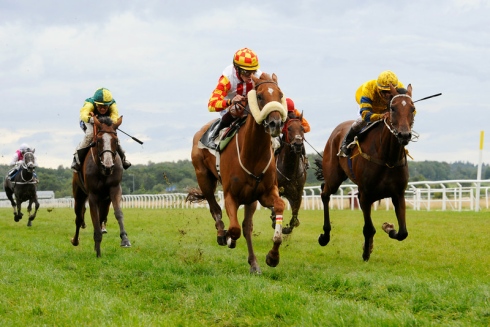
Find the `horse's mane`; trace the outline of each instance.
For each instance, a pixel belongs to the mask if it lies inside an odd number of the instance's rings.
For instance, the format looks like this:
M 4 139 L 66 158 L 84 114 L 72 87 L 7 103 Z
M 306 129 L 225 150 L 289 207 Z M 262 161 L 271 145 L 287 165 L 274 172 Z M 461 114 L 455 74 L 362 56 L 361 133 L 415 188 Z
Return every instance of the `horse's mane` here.
M 108 126 L 110 126 L 114 123 L 113 122 L 109 116 L 101 116 L 100 118 L 98 117 L 99 122 Z

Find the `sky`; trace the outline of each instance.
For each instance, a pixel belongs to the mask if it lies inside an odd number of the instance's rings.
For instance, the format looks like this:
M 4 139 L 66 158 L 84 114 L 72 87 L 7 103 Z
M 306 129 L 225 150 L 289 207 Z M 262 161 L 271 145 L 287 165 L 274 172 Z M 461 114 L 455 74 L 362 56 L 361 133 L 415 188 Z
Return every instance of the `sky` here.
M 279 85 L 285 96 L 292 98 L 310 124 L 312 130 L 305 135 L 307 153 L 322 152 L 332 130 L 343 121 L 358 118 L 359 110 L 354 95 L 358 87 L 367 80 L 375 79 L 383 70 L 393 70 L 404 85 L 412 84 L 414 101 L 440 92 L 442 96 L 419 102 L 413 130 L 419 134 L 419 141 L 410 143 L 407 148 L 415 161 L 432 161 L 490 163 L 490 104 L 488 100 L 490 89 L 490 1 L 468 0 L 360 1 L 289 0 L 247 1 L 94 0 L 76 1 L 0 0 L 0 164 L 8 164 L 22 142 L 35 148 L 39 166 L 48 168 L 69 167 L 76 147 L 83 137 L 79 124 L 79 112 L 86 98 L 90 98 L 98 87 L 105 87 L 111 90 L 123 119 L 121 130 L 143 141 L 142 146 L 123 134 L 118 134 L 129 161 L 137 165 L 190 159 L 193 135 L 205 124 L 220 115 L 207 110 L 207 102 L 224 68 L 232 62 L 233 55 L 239 48 L 248 47 L 257 53 L 262 71 L 277 75 Z M 480 150 L 480 138 L 484 131 L 483 150 Z

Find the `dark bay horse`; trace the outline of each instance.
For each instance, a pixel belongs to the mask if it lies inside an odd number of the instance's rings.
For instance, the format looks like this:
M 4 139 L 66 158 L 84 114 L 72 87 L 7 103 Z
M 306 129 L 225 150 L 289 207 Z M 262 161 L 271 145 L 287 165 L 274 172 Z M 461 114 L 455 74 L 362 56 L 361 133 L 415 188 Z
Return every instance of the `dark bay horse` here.
M 79 229 L 85 227 L 85 223 L 84 219 L 86 202 L 89 201 L 90 212 L 94 229 L 94 233 L 95 249 L 97 257 L 101 257 L 102 226 L 106 219 L 112 202 L 115 216 L 119 224 L 121 241 L 121 247 L 130 247 L 131 245 L 124 227 L 124 218 L 120 205 L 122 194 L 121 182 L 122 178 L 123 170 L 121 159 L 116 151 L 118 139 L 116 131 L 122 122 L 122 115 L 115 124 L 109 117 L 101 117 L 100 120 L 94 117 L 94 138 L 89 151 L 83 161 L 80 173 L 74 173 L 72 182 L 73 194 L 75 202 L 74 209 L 76 216 L 75 222 L 76 226 L 75 236 L 71 241 L 74 246 L 78 246 L 79 242 Z
M 288 225 L 283 227 L 283 234 L 290 234 L 294 228 L 299 226 L 300 222 L 298 218 L 298 214 L 302 201 L 303 191 L 307 176 L 307 172 L 303 156 L 304 150 L 304 128 L 302 125 L 302 114 L 301 116 L 286 120 L 281 148 L 276 156 L 276 170 L 279 190 L 279 194 L 289 200 L 292 211 L 292 217 Z M 273 209 L 271 218 L 273 222 L 273 227 L 275 227 L 275 214 Z
M 256 209 L 258 200 L 265 207 L 273 207 L 276 214 L 276 226 L 273 237 L 273 247 L 266 256 L 266 263 L 273 268 L 279 264 L 279 248 L 282 242 L 282 216 L 285 204 L 279 195 L 276 176 L 274 156 L 271 145 L 271 138 L 279 135 L 286 117 L 286 109 L 285 99 L 277 83 L 277 78 L 274 73 L 271 78 L 268 74 L 263 73 L 259 79 L 252 75 L 255 89 L 248 93 L 248 101 L 251 113 L 247 116 L 246 121 L 223 151 L 217 155 L 219 159 L 206 148 L 202 146 L 199 141 L 212 122 L 205 125 L 194 135 L 191 156 L 200 189 L 190 189 L 187 200 L 193 202 L 207 200 L 217 231 L 217 240 L 219 245 L 226 245 L 230 248 L 234 248 L 237 240 L 242 232 L 238 221 L 237 212 L 240 205 L 244 205 L 243 236 L 245 237 L 248 249 L 248 261 L 251 273 L 261 273 L 252 245 L 253 215 Z M 222 219 L 222 210 L 215 197 L 215 193 L 218 181 L 222 184 L 226 211 L 229 218 L 229 227 L 226 231 Z
M 23 217 L 23 213 L 21 211 L 21 206 L 22 202 L 29 201 L 27 209 L 29 216 L 27 226 L 32 226 L 32 222 L 35 218 L 40 205 L 37 196 L 37 185 L 38 181 L 35 177 L 35 157 L 33 152 L 26 152 L 22 163 L 16 175 L 10 181 L 8 173 L 4 180 L 4 187 L 7 197 L 10 201 L 13 209 L 14 219 L 17 223 Z M 32 206 L 33 202 L 35 205 L 35 210 L 33 214 L 31 214 Z
M 384 223 L 382 229 L 393 239 L 401 241 L 407 237 L 406 218 L 405 192 L 409 178 L 405 146 L 411 141 L 414 134 L 412 128 L 414 121 L 415 107 L 411 97 L 412 87 L 408 85 L 406 94 L 399 94 L 395 88 L 391 87 L 391 98 L 387 110 L 387 116 L 384 121 L 379 122 L 366 134 L 360 135 L 358 145 L 353 150 L 350 158 L 341 157 L 337 156 L 342 140 L 352 124 L 350 120 L 337 126 L 333 131 L 325 146 L 322 162 L 316 161 L 318 169 L 316 173 L 317 179 L 324 180 L 321 196 L 324 207 L 324 219 L 323 232 L 319 238 L 320 245 L 325 246 L 330 240 L 330 234 L 331 228 L 329 212 L 329 206 L 330 196 L 336 192 L 343 181 L 349 177 L 358 187 L 358 199 L 364 218 L 363 234 L 365 239 L 363 249 L 363 260 L 368 261 L 373 248 L 373 239 L 376 232 L 371 217 L 371 205 L 376 201 L 391 196 L 399 226 L 398 232 L 392 223 Z

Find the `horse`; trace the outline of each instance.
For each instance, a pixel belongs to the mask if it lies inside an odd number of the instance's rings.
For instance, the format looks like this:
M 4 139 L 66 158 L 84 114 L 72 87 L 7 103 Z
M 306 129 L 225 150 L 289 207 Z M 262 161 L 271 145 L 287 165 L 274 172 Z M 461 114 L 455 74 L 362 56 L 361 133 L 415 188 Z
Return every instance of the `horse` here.
M 300 222 L 298 218 L 298 212 L 302 202 L 303 191 L 307 176 L 307 170 L 303 159 L 304 147 L 304 128 L 302 125 L 302 114 L 301 116 L 286 120 L 281 147 L 276 157 L 276 170 L 279 190 L 279 194 L 287 199 L 291 205 L 292 213 L 292 217 L 288 225 L 282 229 L 284 234 L 290 234 L 294 228 L 299 226 Z M 273 209 L 271 209 L 272 213 L 271 217 L 272 221 L 272 227 L 275 228 L 275 214 Z
M 200 143 L 201 137 L 214 121 L 207 123 L 194 135 L 191 157 L 195 170 L 199 188 L 190 188 L 186 200 L 192 203 L 206 200 L 217 231 L 217 241 L 219 245 L 234 248 L 242 232 L 238 221 L 237 212 L 240 205 L 244 205 L 243 234 L 246 240 L 248 251 L 248 262 L 250 266 L 250 273 L 262 273 L 252 246 L 253 216 L 257 206 L 257 200 L 263 207 L 273 207 L 276 214 L 276 226 L 273 237 L 273 246 L 266 256 L 266 263 L 271 267 L 276 267 L 279 263 L 279 249 L 282 242 L 282 217 L 285 205 L 279 194 L 273 150 L 271 144 L 271 138 L 279 135 L 287 116 L 285 98 L 277 83 L 277 75 L 262 73 L 259 79 L 252 75 L 254 89 L 249 92 L 247 97 L 250 111 L 243 124 L 221 153 L 217 153 L 218 158 Z M 222 219 L 222 210 L 215 197 L 217 182 L 221 182 L 224 195 L 224 204 L 229 220 L 229 227 L 226 231 Z
M 376 231 L 371 218 L 371 205 L 376 201 L 384 198 L 391 197 L 400 230 L 396 230 L 394 224 L 385 222 L 381 227 L 391 238 L 400 241 L 407 239 L 405 192 L 409 178 L 406 145 L 418 136 L 412 130 L 415 113 L 415 107 L 411 97 L 413 88 L 409 84 L 406 90 L 390 88 L 391 99 L 388 104 L 384 120 L 377 122 L 369 131 L 359 134 L 350 158 L 337 156 L 343 137 L 348 131 L 353 121 L 343 122 L 334 129 L 325 146 L 323 160 L 317 159 L 315 162 L 317 169 L 315 173 L 318 180 L 324 180 L 322 187 L 321 197 L 324 207 L 324 221 L 323 228 L 324 234 L 320 235 L 318 241 L 321 246 L 327 245 L 330 240 L 330 234 L 331 228 L 329 212 L 329 206 L 330 196 L 336 192 L 343 181 L 348 178 L 358 186 L 358 200 L 363 213 L 364 221 L 363 233 L 364 237 L 363 252 L 362 256 L 364 261 L 368 261 L 373 250 L 373 242 Z
M 14 221 L 17 222 L 22 219 L 23 215 L 21 211 L 21 204 L 26 201 L 29 201 L 27 209 L 29 216 L 27 226 L 32 227 L 32 222 L 35 218 L 40 205 L 37 196 L 37 187 L 38 181 L 35 175 L 35 157 L 33 152 L 28 151 L 24 155 L 23 163 L 20 166 L 18 171 L 11 181 L 8 173 L 4 180 L 4 187 L 7 197 L 10 201 L 13 209 Z M 31 214 L 32 206 L 33 202 L 35 205 L 35 209 L 33 214 Z
M 111 203 L 120 229 L 121 247 L 130 247 L 131 245 L 124 227 L 124 218 L 120 203 L 121 203 L 122 193 L 121 183 L 123 171 L 121 159 L 116 151 L 118 142 L 117 129 L 122 124 L 122 115 L 114 124 L 109 117 L 102 117 L 99 119 L 94 116 L 94 137 L 87 154 L 83 160 L 80 172 L 73 174 L 72 184 L 73 196 L 75 201 L 74 208 L 76 217 L 75 222 L 76 227 L 75 234 L 71 241 L 74 246 L 79 246 L 79 232 L 81 227 L 85 228 L 84 216 L 86 211 L 85 206 L 88 199 L 94 231 L 95 252 L 97 257 L 101 257 L 101 244 L 103 231 Z

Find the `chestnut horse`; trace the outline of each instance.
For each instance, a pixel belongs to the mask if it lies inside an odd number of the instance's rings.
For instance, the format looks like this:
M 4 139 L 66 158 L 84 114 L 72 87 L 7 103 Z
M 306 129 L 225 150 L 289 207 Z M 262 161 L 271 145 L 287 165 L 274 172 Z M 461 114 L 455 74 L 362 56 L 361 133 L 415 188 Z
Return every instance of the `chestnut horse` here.
M 395 88 L 391 87 L 391 98 L 387 110 L 387 117 L 366 133 L 358 136 L 360 140 L 353 150 L 350 158 L 341 157 L 337 156 L 342 140 L 352 124 L 350 120 L 337 126 L 333 131 L 325 146 L 322 163 L 319 159 L 315 162 L 318 168 L 316 172 L 317 179 L 324 180 L 321 196 L 324 207 L 324 218 L 323 231 L 318 240 L 321 246 L 327 245 L 330 240 L 331 226 L 329 212 L 329 204 L 330 196 L 336 192 L 343 181 L 348 178 L 358 186 L 358 199 L 364 218 L 363 234 L 365 238 L 363 248 L 363 260 L 368 261 L 373 248 L 373 239 L 376 231 L 371 218 L 371 205 L 376 201 L 384 198 L 391 197 L 399 227 L 398 232 L 392 223 L 384 223 L 382 229 L 393 239 L 400 241 L 404 240 L 408 235 L 406 224 L 406 207 L 404 194 L 407 186 L 409 177 L 405 147 L 412 139 L 415 133 L 411 130 L 414 122 L 415 107 L 411 97 L 412 88 L 409 84 L 405 94 L 399 94 Z
M 282 143 L 279 152 L 276 156 L 276 170 L 280 195 L 288 199 L 292 210 L 292 217 L 288 225 L 283 228 L 283 234 L 290 234 L 294 228 L 299 226 L 300 222 L 298 218 L 298 214 L 302 201 L 303 191 L 307 176 L 307 172 L 303 156 L 304 148 L 304 128 L 302 125 L 302 116 L 286 120 Z M 275 214 L 273 210 L 271 218 L 273 222 L 272 226 L 275 227 Z
M 85 223 L 84 219 L 86 202 L 89 201 L 90 212 L 94 229 L 94 233 L 95 249 L 97 257 L 101 257 L 102 225 L 106 220 L 112 202 L 115 216 L 119 224 L 121 241 L 121 247 L 130 247 L 131 245 L 124 227 L 124 218 L 120 205 L 122 194 L 121 182 L 122 178 L 123 170 L 121 159 L 117 153 L 117 148 L 118 140 L 116 131 L 122 122 L 122 115 L 115 124 L 109 117 L 101 117 L 100 120 L 94 117 L 94 137 L 90 149 L 82 163 L 81 172 L 74 173 L 72 183 L 73 195 L 75 202 L 74 209 L 76 216 L 75 222 L 76 226 L 75 236 L 71 241 L 74 246 L 78 246 L 79 242 L 79 231 L 81 227 L 85 229 Z
M 277 83 L 277 77 L 273 73 L 271 78 L 268 74 L 263 73 L 259 79 L 252 75 L 255 89 L 248 93 L 248 100 L 250 111 L 244 123 L 222 152 L 218 154 L 219 159 L 199 142 L 201 138 L 212 122 L 205 125 L 194 135 L 191 156 L 200 189 L 190 189 L 186 201 L 195 202 L 207 200 L 217 231 L 217 241 L 219 245 L 226 245 L 230 248 L 234 248 L 242 232 L 237 217 L 237 211 L 240 205 L 244 205 L 243 236 L 245 237 L 248 249 L 248 261 L 251 273 L 261 273 L 252 245 L 253 215 L 256 209 L 258 200 L 265 207 L 273 207 L 276 213 L 277 224 L 273 237 L 273 247 L 266 257 L 266 263 L 273 268 L 279 264 L 279 248 L 282 242 L 282 216 L 284 208 L 284 202 L 279 195 L 275 170 L 274 156 L 271 145 L 271 138 L 279 135 L 286 117 L 286 109 L 285 99 Z M 218 181 L 222 184 L 225 208 L 229 219 L 229 227 L 226 231 L 222 219 L 222 210 L 215 197 L 215 193 Z
M 21 204 L 26 201 L 28 201 L 27 211 L 29 215 L 27 226 L 32 226 L 32 222 L 35 218 L 40 205 L 37 196 L 37 185 L 38 181 L 35 177 L 35 161 L 34 150 L 31 152 L 29 151 L 24 154 L 23 162 L 18 169 L 18 171 L 11 181 L 8 173 L 4 180 L 4 189 L 7 197 L 10 201 L 13 209 L 14 217 L 14 221 L 17 222 L 23 217 L 23 213 L 21 211 Z M 32 206 L 33 202 L 35 205 L 35 209 L 33 214 L 31 214 Z

